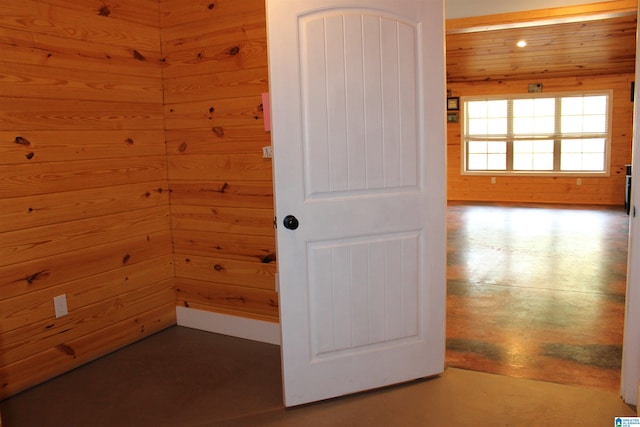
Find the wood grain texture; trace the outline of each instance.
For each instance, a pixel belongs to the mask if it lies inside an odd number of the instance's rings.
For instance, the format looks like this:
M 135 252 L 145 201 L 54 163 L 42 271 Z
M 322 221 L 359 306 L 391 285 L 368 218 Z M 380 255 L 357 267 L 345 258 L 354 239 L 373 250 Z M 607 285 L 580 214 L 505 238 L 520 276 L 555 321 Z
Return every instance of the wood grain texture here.
M 7 396 L 175 323 L 175 296 L 164 120 L 159 20 L 159 6 L 155 0 L 128 2 L 117 0 L 10 0 L 0 3 L 0 159 L 0 355 L 0 396 Z M 64 294 L 68 300 L 69 315 L 54 318 L 53 297 Z
M 0 266 L 20 263 L 32 259 L 46 257 L 66 252 L 76 251 L 103 243 L 120 241 L 134 234 L 143 235 L 169 229 L 169 217 L 166 206 L 159 206 L 154 208 L 127 212 L 57 224 L 13 231 L 3 233 L 0 243 L 0 253 L 5 254 L 0 260 Z
M 0 4 L 0 29 L 27 31 L 36 34 L 44 34 L 79 40 L 88 41 L 145 50 L 159 51 L 160 45 L 158 34 L 158 28 L 100 16 L 94 6 L 82 8 L 70 7 L 66 5 L 57 5 L 35 0 L 22 0 L 18 1 L 5 1 Z
M 0 198 L 0 232 L 17 230 L 55 224 L 79 219 L 83 219 L 147 208 L 169 204 L 168 184 L 165 180 L 146 183 L 125 185 L 36 195 L 12 198 Z
M 275 234 L 273 226 L 272 160 L 262 158 L 262 147 L 271 145 L 270 134 L 264 131 L 264 119 L 261 93 L 268 92 L 267 51 L 265 6 L 263 0 L 234 1 L 230 0 L 193 1 L 161 0 L 161 27 L 165 65 L 164 78 L 166 133 L 176 272 L 180 284 L 178 294 L 179 304 L 203 310 L 269 321 L 277 321 L 277 295 L 275 291 Z
M 237 18 L 256 11 L 264 11 L 264 0 L 245 0 L 241 2 L 233 0 L 197 0 L 186 2 L 179 0 L 163 0 L 160 2 L 161 24 L 162 29 L 178 25 L 191 23 L 205 20 L 211 22 L 216 22 L 227 17 Z
M 172 184 L 171 200 L 174 204 L 197 206 L 241 207 L 254 208 L 273 209 L 273 185 L 267 181 L 202 181 L 179 181 Z
M 161 103 L 148 103 L 106 102 L 40 99 L 36 101 L 28 98 L 2 97 L 0 101 L 0 130 L 9 131 L 23 131 L 30 130 L 34 131 L 71 130 L 118 130 L 122 129 L 141 130 L 159 130 L 163 128 L 164 122 Z
M 177 278 L 185 278 L 262 289 L 271 290 L 275 291 L 275 263 L 265 263 L 253 261 L 244 261 L 221 258 L 207 257 L 189 254 L 175 253 L 175 269 Z
M 3 382 L 3 386 L 0 390 L 0 399 L 4 399 L 25 389 L 97 358 L 105 354 L 105 348 L 114 351 L 124 346 L 171 326 L 176 323 L 175 300 L 171 302 L 116 323 L 110 325 L 105 328 L 61 344 L 8 365 L 0 367 L 0 378 Z
M 117 161 L 101 160 L 86 160 L 71 162 L 60 162 L 25 164 L 17 168 L 13 165 L 0 166 L 0 197 L 7 198 L 52 193 L 59 191 L 69 191 L 122 185 L 140 182 L 154 182 L 166 178 L 166 160 L 164 156 L 150 156 L 137 158 L 122 158 Z
M 30 293 L 0 301 L 0 311 L 4 314 L 0 322 L 0 334 L 12 330 L 17 329 L 25 325 L 52 318 L 54 314 L 54 308 L 51 302 L 56 295 L 66 294 L 68 309 L 74 311 L 79 308 L 91 305 L 110 298 L 115 298 L 136 288 L 149 286 L 173 276 L 173 262 L 171 254 L 137 263 L 127 263 L 115 269 L 89 277 L 85 277 Z
M 218 207 L 213 208 L 198 206 L 184 206 L 174 205 L 172 208 L 172 222 L 174 230 L 200 230 L 214 232 L 247 235 L 270 236 L 274 235 L 273 219 L 274 219 L 273 211 L 265 209 L 238 208 Z
M 167 152 L 170 155 L 185 154 L 209 154 L 240 153 L 255 154 L 261 152 L 262 147 L 271 145 L 271 138 L 269 133 L 258 127 L 247 128 L 215 126 L 207 129 L 184 129 L 168 130 L 166 134 Z
M 176 253 L 189 254 L 236 260 L 248 261 L 266 263 L 276 263 L 275 236 L 259 236 L 238 234 L 220 233 L 198 230 L 174 230 L 174 249 Z
M 162 103 L 161 81 L 159 77 L 125 76 L 115 75 L 111 72 L 99 72 L 94 70 L 71 73 L 67 69 L 50 66 L 44 67 L 37 65 L 22 64 L 18 70 L 12 63 L 0 61 L 0 93 L 10 97 L 64 99 L 96 101 L 113 101 L 137 103 Z
M 586 5 L 451 20 L 447 22 L 446 49 L 447 82 L 495 81 L 603 75 L 633 73 L 635 68 L 637 13 L 637 4 L 630 0 L 619 0 Z M 524 39 L 528 44 L 523 48 L 517 47 L 516 42 Z
M 256 130 L 260 129 L 264 130 L 263 113 L 261 91 L 256 91 L 255 95 L 251 97 L 228 98 L 212 99 L 179 104 L 166 104 L 165 108 L 167 129 L 211 129 L 215 127 L 229 128 L 234 127 L 252 129 Z
M 272 174 L 272 164 L 271 159 L 263 159 L 261 154 L 206 154 L 195 156 L 169 156 L 169 172 L 170 180 L 185 180 L 192 181 L 199 178 L 203 180 L 226 180 L 265 181 L 269 180 Z
M 0 47 L 3 53 L 3 60 L 14 64 L 29 65 L 49 66 L 72 70 L 78 67 L 78 60 L 82 60 L 82 69 L 86 71 L 107 72 L 117 75 L 125 75 L 162 78 L 161 56 L 159 51 L 123 46 L 115 46 L 107 43 L 73 39 L 47 34 L 38 34 L 25 30 L 8 30 L 0 27 Z M 139 60 L 140 56 L 136 56 L 135 52 L 139 53 L 145 60 Z
M 174 279 L 172 278 L 147 286 L 140 286 L 131 291 L 112 298 L 108 298 L 87 306 L 77 308 L 67 316 L 56 319 L 53 315 L 48 318 L 0 334 L 0 339 L 3 345 L 2 367 L 17 362 L 32 355 L 60 345 L 66 342 L 108 327 L 113 324 L 141 313 L 175 301 L 175 294 Z
M 33 163 L 122 158 L 156 156 L 164 156 L 166 152 L 163 142 L 164 134 L 161 130 L 124 130 L 101 131 L 84 130 L 66 131 L 37 131 L 16 129 L 12 131 L 0 131 L 0 157 L 3 165 L 14 164 L 33 164 Z M 28 153 L 33 153 L 33 157 L 27 158 Z
M 277 320 L 278 310 L 277 293 L 273 291 L 258 289 L 247 287 L 213 283 L 207 281 L 179 278 L 176 282 L 176 286 L 178 298 L 178 305 L 191 308 L 201 309 L 252 318 L 258 318 L 262 320 L 273 321 Z
M 9 299 L 17 296 L 40 291 L 67 282 L 120 268 L 124 265 L 133 264 L 147 260 L 171 254 L 171 230 L 163 230 L 158 232 L 127 237 L 121 240 L 108 243 L 103 243 L 86 248 L 79 251 L 68 252 L 0 267 L 0 293 L 4 299 Z

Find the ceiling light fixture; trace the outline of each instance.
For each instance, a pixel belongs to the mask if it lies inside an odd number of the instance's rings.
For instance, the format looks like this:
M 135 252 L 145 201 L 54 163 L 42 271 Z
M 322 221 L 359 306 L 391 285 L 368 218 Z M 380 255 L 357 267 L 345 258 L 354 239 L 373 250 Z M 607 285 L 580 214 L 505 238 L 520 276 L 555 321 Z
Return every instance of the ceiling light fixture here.
M 525 47 L 527 44 L 528 43 L 524 40 L 521 40 L 517 42 L 517 46 L 521 48 Z

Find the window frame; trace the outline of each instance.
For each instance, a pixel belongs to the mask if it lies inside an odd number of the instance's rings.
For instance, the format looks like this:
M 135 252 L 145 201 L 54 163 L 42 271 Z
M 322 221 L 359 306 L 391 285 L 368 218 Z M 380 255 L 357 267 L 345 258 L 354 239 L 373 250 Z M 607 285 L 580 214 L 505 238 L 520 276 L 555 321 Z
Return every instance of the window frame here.
M 461 175 L 472 176 L 529 176 L 562 177 L 578 176 L 583 177 L 610 177 L 611 165 L 612 125 L 613 117 L 613 90 L 591 90 L 587 91 L 572 91 L 544 93 L 532 93 L 468 96 L 460 96 Z M 467 170 L 468 156 L 468 141 L 473 138 L 467 138 L 467 119 L 466 110 L 468 101 L 481 100 L 489 101 L 494 100 L 507 100 L 545 98 L 554 98 L 557 104 L 560 97 L 569 97 L 600 96 L 607 95 L 607 117 L 604 154 L 604 171 L 567 171 L 555 170 L 555 167 L 560 167 L 560 155 L 561 135 L 555 133 L 552 139 L 555 147 L 554 152 L 554 170 L 543 170 L 539 171 L 529 170 Z M 506 139 L 498 139 L 506 142 L 506 168 L 513 167 L 513 135 L 509 133 L 512 128 L 513 117 L 512 110 L 508 119 L 508 133 Z M 590 136 L 586 135 L 585 140 Z

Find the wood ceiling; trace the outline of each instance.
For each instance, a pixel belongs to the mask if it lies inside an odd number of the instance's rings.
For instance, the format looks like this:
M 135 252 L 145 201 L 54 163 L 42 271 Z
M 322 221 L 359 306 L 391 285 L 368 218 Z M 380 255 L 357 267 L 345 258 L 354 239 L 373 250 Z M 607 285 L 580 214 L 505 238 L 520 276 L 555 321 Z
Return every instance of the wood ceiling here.
M 503 24 L 490 26 L 479 26 L 480 19 L 473 20 L 474 26 L 465 28 L 459 23 L 447 24 L 446 48 L 447 56 L 447 82 L 493 81 L 519 79 L 528 79 L 628 73 L 634 73 L 635 67 L 637 16 L 636 11 L 618 12 L 613 14 L 593 16 L 587 15 L 580 19 L 562 19 L 554 21 L 533 21 L 529 24 L 525 22 L 506 24 L 508 17 L 504 15 Z M 515 45 L 520 40 L 526 40 L 527 46 L 521 49 Z

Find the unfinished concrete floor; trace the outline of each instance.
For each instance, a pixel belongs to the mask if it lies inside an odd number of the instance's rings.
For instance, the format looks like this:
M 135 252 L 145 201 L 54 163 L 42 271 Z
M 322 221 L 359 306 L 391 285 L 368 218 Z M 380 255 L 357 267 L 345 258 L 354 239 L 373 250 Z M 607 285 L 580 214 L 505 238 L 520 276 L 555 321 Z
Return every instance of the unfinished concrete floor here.
M 13 397 L 0 403 L 4 427 L 93 426 L 178 427 L 231 426 L 430 426 L 463 425 L 486 426 L 611 426 L 615 416 L 635 416 L 634 408 L 625 405 L 615 393 L 597 389 L 562 385 L 450 368 L 442 376 L 287 410 L 281 404 L 280 356 L 277 346 L 178 327 L 173 327 Z

